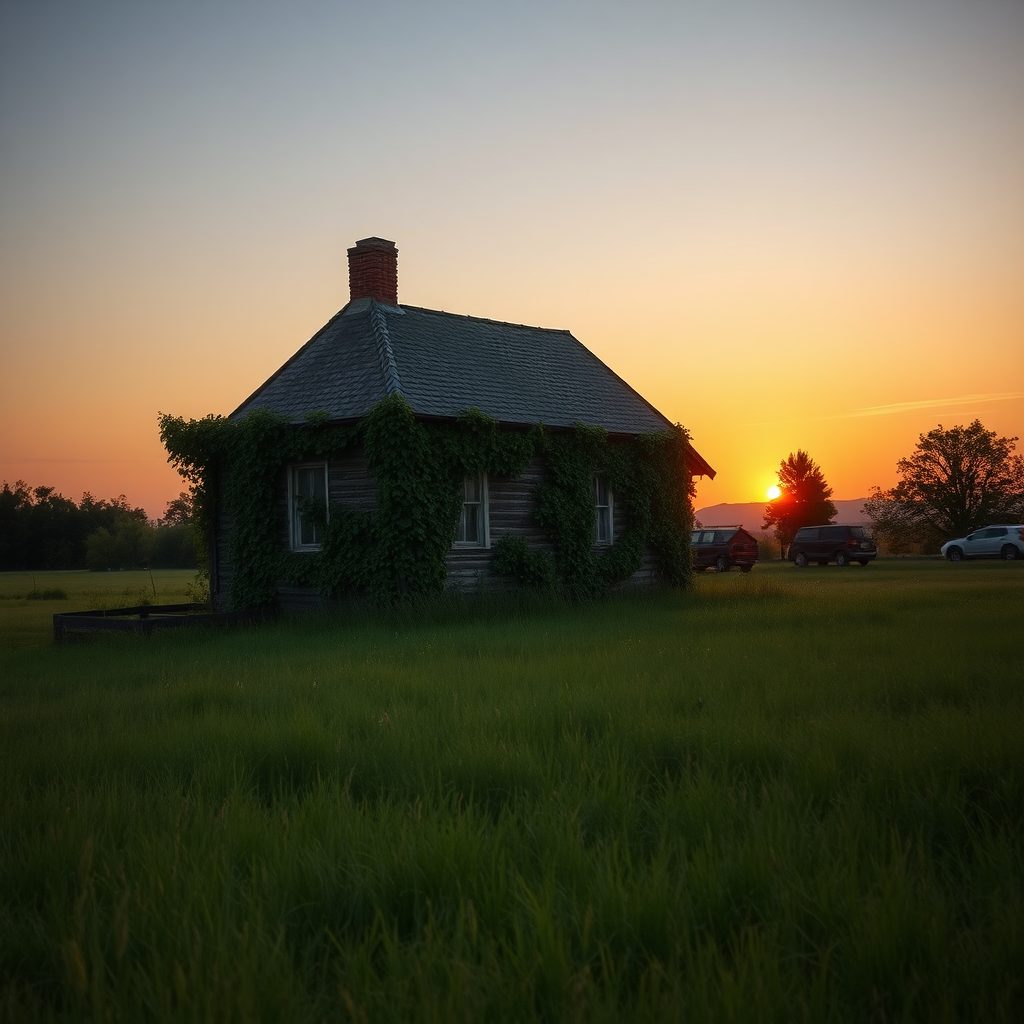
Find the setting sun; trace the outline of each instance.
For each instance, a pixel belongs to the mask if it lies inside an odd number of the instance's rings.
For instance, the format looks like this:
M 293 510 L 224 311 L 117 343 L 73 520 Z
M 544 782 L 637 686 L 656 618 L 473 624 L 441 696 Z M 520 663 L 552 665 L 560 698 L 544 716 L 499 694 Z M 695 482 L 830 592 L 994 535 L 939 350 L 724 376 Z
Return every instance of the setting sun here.
M 769 500 L 774 500 L 781 495 L 781 490 L 777 485 L 773 485 L 768 488 L 766 493 Z

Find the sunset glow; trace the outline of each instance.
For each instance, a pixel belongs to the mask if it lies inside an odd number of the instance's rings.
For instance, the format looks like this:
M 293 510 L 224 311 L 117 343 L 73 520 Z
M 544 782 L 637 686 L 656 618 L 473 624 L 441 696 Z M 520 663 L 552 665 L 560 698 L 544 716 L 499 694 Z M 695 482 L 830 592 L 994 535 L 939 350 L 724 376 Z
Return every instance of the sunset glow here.
M 800 447 L 811 454 L 839 499 L 894 484 L 897 464 L 924 430 L 979 419 L 1002 435 L 1024 435 L 1024 390 L 1017 384 L 1024 305 L 1024 129 L 1024 5 L 982 0 L 977 4 L 823 5 L 703 4 L 573 5 L 482 5 L 383 3 L 370 5 L 137 5 L 101 0 L 85 5 L 8 4 L 0 34 L 0 116 L 5 134 L 0 213 L 0 479 L 52 485 L 69 497 L 125 495 L 157 517 L 182 488 L 157 439 L 157 411 L 189 417 L 229 413 L 288 359 L 347 301 L 346 247 L 374 234 L 397 241 L 400 303 L 570 331 L 665 416 L 684 425 L 717 478 L 697 480 L 696 506 L 758 500 L 772 478 L 763 472 Z M 964 360 L 982 352 L 998 374 L 966 373 Z M 380 39 L 388 39 L 387 75 L 379 68 Z
M 766 494 L 768 499 L 772 501 L 778 498 L 781 494 L 781 490 L 776 484 L 767 489 Z

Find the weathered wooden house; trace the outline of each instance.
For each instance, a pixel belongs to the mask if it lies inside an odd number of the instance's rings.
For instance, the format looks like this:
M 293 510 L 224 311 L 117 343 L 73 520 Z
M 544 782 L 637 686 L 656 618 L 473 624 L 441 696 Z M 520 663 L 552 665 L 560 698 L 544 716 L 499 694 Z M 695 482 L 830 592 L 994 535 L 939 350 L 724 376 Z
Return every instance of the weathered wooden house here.
M 332 558 L 359 557 L 372 529 L 359 533 L 357 516 L 381 518 L 381 483 L 357 428 L 383 400 L 401 396 L 419 426 L 454 429 L 471 409 L 484 414 L 500 436 L 557 438 L 579 432 L 581 423 L 600 429 L 612 449 L 643 437 L 666 437 L 675 429 L 684 453 L 687 491 L 690 476 L 715 474 L 682 432 L 567 331 L 524 326 L 399 304 L 397 289 L 397 249 L 392 241 L 371 237 L 348 249 L 350 301 L 227 419 L 237 425 L 258 410 L 270 411 L 300 430 L 311 423 L 356 427 L 352 443 L 339 450 L 297 450 L 275 472 L 273 506 L 261 509 L 292 569 L 279 572 L 274 585 L 278 603 L 295 604 L 325 593 L 325 585 L 300 569 L 324 549 L 332 522 L 344 514 L 354 531 L 345 553 L 335 544 Z M 599 558 L 628 533 L 635 513 L 612 473 L 597 458 L 587 485 L 590 498 L 589 554 L 574 555 L 552 535 L 552 514 L 538 508 L 538 493 L 550 476 L 550 459 L 539 441 L 507 475 L 489 471 L 483 461 L 468 461 L 450 509 L 441 557 L 446 585 L 473 588 L 494 577 L 494 550 L 504 538 L 517 539 L 518 551 L 549 552 L 554 559 Z M 234 537 L 238 510 L 222 499 L 217 509 L 211 547 L 211 590 L 216 606 L 243 605 L 235 585 L 246 550 Z M 657 551 L 645 536 L 640 553 L 618 573 L 628 583 L 658 576 Z M 414 530 L 415 510 L 402 513 L 399 525 Z M 403 569 L 389 568 L 401 590 Z

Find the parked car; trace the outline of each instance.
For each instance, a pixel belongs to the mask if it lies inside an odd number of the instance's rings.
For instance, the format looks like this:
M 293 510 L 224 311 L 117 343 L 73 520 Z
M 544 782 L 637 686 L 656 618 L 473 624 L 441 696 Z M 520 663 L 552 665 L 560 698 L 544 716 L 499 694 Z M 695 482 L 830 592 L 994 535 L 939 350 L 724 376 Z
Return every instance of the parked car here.
M 957 562 L 969 558 L 999 557 L 1009 561 L 1024 557 L 1024 526 L 1018 525 L 996 525 L 980 529 L 964 537 L 951 540 L 942 545 L 941 552 L 950 562 Z
M 823 524 L 824 525 L 802 527 L 797 531 L 789 548 L 788 559 L 801 569 L 813 561 L 824 566 L 833 560 L 839 566 L 846 566 L 855 560 L 864 567 L 877 556 L 877 547 L 866 528 L 859 525 Z
M 724 572 L 737 565 L 742 572 L 749 572 L 758 559 L 758 547 L 756 538 L 739 526 L 717 526 L 694 530 L 691 535 L 691 548 L 694 568 L 699 569 L 713 568 L 719 572 Z

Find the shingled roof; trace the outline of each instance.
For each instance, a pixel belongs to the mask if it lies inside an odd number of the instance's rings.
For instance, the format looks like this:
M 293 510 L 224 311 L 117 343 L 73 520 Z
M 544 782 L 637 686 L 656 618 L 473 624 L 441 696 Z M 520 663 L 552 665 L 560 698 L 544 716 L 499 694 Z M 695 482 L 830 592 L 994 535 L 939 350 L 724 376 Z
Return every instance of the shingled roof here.
M 524 326 L 399 304 L 392 262 L 398 256 L 391 241 L 374 238 L 362 240 L 349 250 L 352 300 L 230 416 L 236 419 L 255 409 L 269 409 L 299 423 L 311 412 L 325 412 L 335 421 L 357 421 L 387 394 L 400 393 L 419 417 L 452 418 L 474 407 L 506 425 L 544 424 L 550 427 L 570 427 L 579 422 L 603 427 L 612 433 L 632 435 L 668 429 L 670 422 L 567 331 Z M 693 474 L 714 476 L 714 470 L 691 448 L 690 468 Z M 382 286 L 380 276 L 391 275 Z
M 408 306 L 387 306 L 367 297 L 348 304 L 231 416 L 239 416 L 257 408 L 269 408 L 293 420 L 302 420 L 308 412 L 324 410 L 335 420 L 359 419 L 381 398 L 397 391 L 419 416 L 452 417 L 473 406 L 504 423 L 569 426 L 580 420 L 621 434 L 666 430 L 670 423 L 567 331 L 522 326 Z

